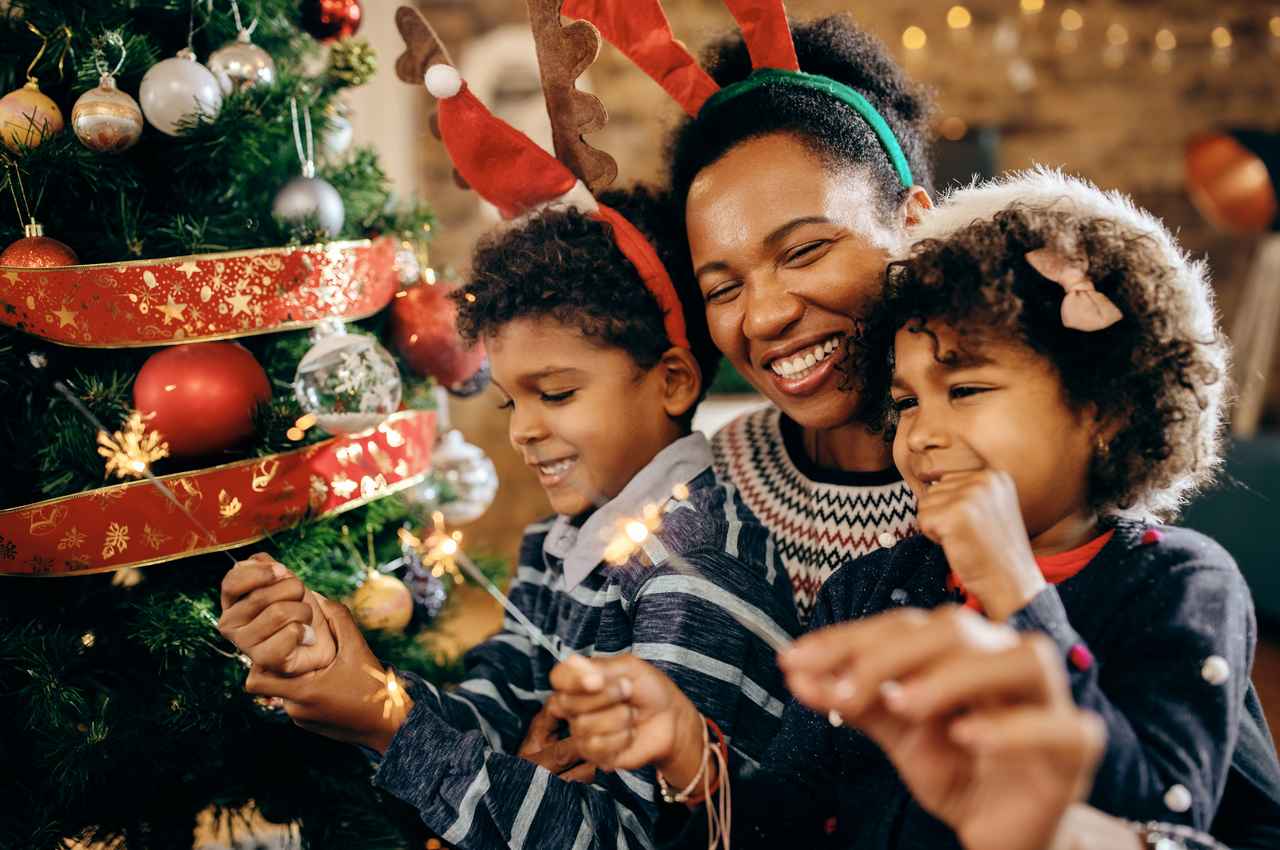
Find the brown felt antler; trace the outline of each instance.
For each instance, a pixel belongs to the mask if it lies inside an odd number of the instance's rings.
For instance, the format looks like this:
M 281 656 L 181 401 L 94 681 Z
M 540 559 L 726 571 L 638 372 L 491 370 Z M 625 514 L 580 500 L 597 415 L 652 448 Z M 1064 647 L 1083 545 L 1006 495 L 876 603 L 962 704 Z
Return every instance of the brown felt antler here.
M 583 138 L 584 134 L 601 130 L 608 121 L 607 112 L 599 98 L 578 89 L 575 82 L 599 55 L 601 37 L 593 24 L 580 20 L 562 26 L 560 12 L 561 0 L 526 0 L 537 52 L 544 95 L 552 128 L 556 157 L 595 193 L 612 184 L 618 173 L 616 161 L 608 154 L 593 147 Z
M 397 9 L 395 18 L 397 27 L 407 48 L 396 60 L 396 75 L 401 81 L 414 85 L 422 85 L 426 70 L 433 64 L 454 65 L 449 52 L 424 16 L 416 8 L 402 6 Z M 429 125 L 433 136 L 438 140 L 442 139 L 435 109 L 429 117 Z M 454 181 L 460 188 L 469 189 L 468 185 L 455 168 L 453 172 Z

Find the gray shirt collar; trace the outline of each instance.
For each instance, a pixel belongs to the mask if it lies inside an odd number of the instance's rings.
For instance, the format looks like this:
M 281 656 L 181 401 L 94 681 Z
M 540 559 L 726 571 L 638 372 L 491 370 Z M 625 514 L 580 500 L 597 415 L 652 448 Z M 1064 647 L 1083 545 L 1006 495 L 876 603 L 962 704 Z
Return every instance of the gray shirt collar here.
M 559 515 L 544 540 L 544 554 L 562 559 L 565 590 L 570 591 L 583 581 L 603 560 L 606 548 L 616 532 L 620 520 L 641 515 L 647 504 L 663 505 L 671 496 L 677 485 L 687 483 L 712 466 L 713 458 L 710 445 L 703 433 L 695 432 L 668 445 L 637 473 L 616 497 L 594 511 L 580 527 L 574 527 L 570 517 Z

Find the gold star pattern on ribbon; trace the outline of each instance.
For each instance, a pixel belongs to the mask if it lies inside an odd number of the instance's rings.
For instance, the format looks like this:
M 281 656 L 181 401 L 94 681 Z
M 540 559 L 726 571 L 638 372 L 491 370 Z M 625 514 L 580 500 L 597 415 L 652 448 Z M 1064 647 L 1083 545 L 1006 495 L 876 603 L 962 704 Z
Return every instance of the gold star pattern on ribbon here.
M 183 321 L 184 317 L 183 314 L 187 306 L 185 303 L 176 303 L 170 293 L 166 304 L 159 307 L 159 311 L 165 316 L 164 320 L 166 325 L 174 321 Z
M 76 320 L 77 312 L 68 309 L 65 303 L 60 310 L 52 311 L 52 314 L 57 317 L 59 323 L 59 327 L 76 326 Z
M 177 267 L 177 271 L 183 273 L 189 280 L 191 276 L 199 271 L 199 265 L 193 261 L 188 260 Z
M 252 295 L 245 293 L 238 293 L 227 298 L 226 301 L 230 307 L 232 316 L 238 315 L 242 313 L 248 314 L 251 313 L 250 306 Z

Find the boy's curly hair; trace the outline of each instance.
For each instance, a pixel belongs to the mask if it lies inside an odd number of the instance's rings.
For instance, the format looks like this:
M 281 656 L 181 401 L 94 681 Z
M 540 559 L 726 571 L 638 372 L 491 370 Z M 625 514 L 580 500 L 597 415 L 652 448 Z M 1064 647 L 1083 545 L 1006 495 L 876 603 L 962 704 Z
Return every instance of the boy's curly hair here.
M 1159 222 L 1118 195 L 1103 193 L 1086 183 L 1042 170 L 1023 176 L 1033 188 L 1018 192 L 1018 177 L 992 187 L 963 189 L 939 206 L 951 221 L 918 228 L 927 236 L 888 267 L 884 297 L 867 319 L 866 334 L 852 346 L 851 375 L 861 391 L 861 419 L 874 427 L 894 428 L 888 389 L 891 376 L 893 341 L 898 331 L 936 320 L 978 341 L 985 335 L 1021 342 L 1048 360 L 1060 376 L 1067 402 L 1077 409 L 1093 403 L 1101 421 L 1120 424 L 1115 437 L 1093 460 L 1088 491 L 1094 508 L 1107 513 L 1171 519 L 1189 495 L 1209 481 L 1220 462 L 1220 436 L 1228 348 L 1218 327 L 1204 265 L 1190 261 Z M 1087 333 L 1065 327 L 1061 317 L 1063 287 L 1040 276 L 1025 260 L 1027 252 L 1044 247 L 1084 259 L 1095 287 L 1115 304 L 1124 318 L 1107 329 Z M 983 205 L 1000 207 L 997 212 L 974 216 Z
M 474 253 L 470 281 L 452 295 L 459 309 L 458 327 L 468 344 L 520 318 L 548 317 L 581 331 L 586 337 L 628 352 L 642 369 L 652 368 L 671 344 L 666 335 L 661 308 L 613 239 L 607 225 L 572 207 L 551 207 L 483 239 Z M 668 195 L 644 186 L 601 193 L 598 200 L 618 211 L 650 241 L 668 270 L 682 305 L 692 352 L 702 372 L 703 394 L 710 385 L 721 357 L 707 331 L 701 297 L 689 267 L 685 237 Z

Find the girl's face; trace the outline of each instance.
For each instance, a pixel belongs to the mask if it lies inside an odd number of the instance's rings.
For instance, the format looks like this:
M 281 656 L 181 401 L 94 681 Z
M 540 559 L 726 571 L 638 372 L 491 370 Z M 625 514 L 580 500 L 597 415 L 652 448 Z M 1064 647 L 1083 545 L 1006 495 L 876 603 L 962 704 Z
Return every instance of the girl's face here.
M 772 134 L 742 143 L 700 173 L 690 188 L 686 208 L 691 253 L 713 341 L 744 378 L 800 425 L 811 428 L 834 428 L 850 421 L 856 406 L 856 395 L 840 389 L 838 363 L 844 356 L 843 340 L 856 331 L 869 301 L 878 296 L 888 255 L 900 235 L 880 222 L 873 187 L 855 170 L 835 171 L 789 134 Z
M 1046 359 L 1021 344 L 985 338 L 972 333 L 962 337 L 946 324 L 928 322 L 923 331 L 900 330 L 895 338 L 892 398 L 899 420 L 892 451 L 895 463 L 918 499 L 945 474 L 989 468 L 1007 472 L 1015 482 L 1023 518 L 1032 542 L 1065 520 L 1088 515 L 1088 473 L 1097 437 L 1101 432 L 1091 409 L 1078 411 L 1069 406 L 1057 372 Z

